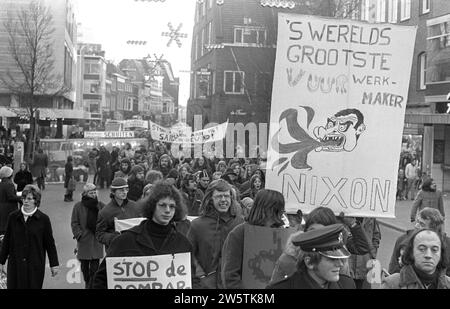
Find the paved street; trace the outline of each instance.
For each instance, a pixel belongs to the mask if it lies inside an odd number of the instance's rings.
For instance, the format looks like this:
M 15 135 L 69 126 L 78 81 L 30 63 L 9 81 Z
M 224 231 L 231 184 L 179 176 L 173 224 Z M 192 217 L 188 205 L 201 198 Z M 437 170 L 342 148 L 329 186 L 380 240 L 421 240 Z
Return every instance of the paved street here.
M 77 263 L 73 251 L 75 247 L 76 243 L 72 236 L 70 225 L 70 219 L 73 206 L 75 202 L 68 203 L 63 201 L 64 190 L 62 184 L 55 184 L 53 185 L 47 185 L 46 189 L 43 193 L 43 199 L 41 205 L 41 210 L 50 216 L 53 228 L 54 235 L 57 246 L 60 264 L 60 274 L 55 278 L 51 278 L 49 268 L 46 269 L 46 276 L 44 284 L 44 289 L 78 289 L 83 288 L 81 273 L 76 267 Z M 384 219 L 380 220 L 381 225 L 382 237 L 381 245 L 379 249 L 378 257 L 383 267 L 387 269 L 395 240 L 401 235 L 401 231 L 412 228 L 412 226 L 409 220 L 409 212 L 411 207 L 412 201 L 399 201 L 396 206 L 397 219 Z M 109 190 L 104 189 L 99 191 L 99 199 L 105 202 L 109 202 Z M 74 194 L 75 201 L 80 200 L 82 184 L 78 184 L 77 190 Z M 446 209 L 446 213 L 450 213 L 450 198 L 446 196 L 444 201 Z M 448 234 L 450 224 L 447 219 L 446 226 L 446 230 Z

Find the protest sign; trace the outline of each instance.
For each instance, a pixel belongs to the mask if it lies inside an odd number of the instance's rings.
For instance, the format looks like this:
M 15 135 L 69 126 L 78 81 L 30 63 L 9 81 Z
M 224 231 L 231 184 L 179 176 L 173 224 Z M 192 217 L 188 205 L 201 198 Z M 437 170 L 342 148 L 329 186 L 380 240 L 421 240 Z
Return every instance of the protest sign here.
M 174 127 L 166 128 L 161 126 L 151 121 L 149 121 L 152 139 L 159 141 L 168 143 L 172 143 L 178 140 L 182 140 L 187 143 L 190 143 L 191 129 L 190 127 L 178 127 L 172 128 Z
M 140 120 L 136 119 L 133 119 L 129 120 L 124 120 L 123 123 L 123 128 L 126 129 L 133 128 L 148 129 L 148 121 Z
M 295 231 L 293 228 L 272 228 L 249 225 L 245 225 L 244 238 L 244 251 L 242 275 L 242 280 L 243 288 L 248 289 L 263 289 L 268 285 L 276 262 L 282 253 L 289 235 Z
M 116 218 L 114 218 L 115 231 L 117 232 L 121 232 L 125 230 L 127 230 L 133 227 L 138 225 L 143 221 L 147 219 L 148 218 L 136 218 L 124 219 L 120 220 Z
M 278 40 L 273 89 L 266 183 L 266 187 L 282 192 L 286 200 L 286 209 L 299 209 L 306 213 L 319 206 L 329 207 L 337 214 L 342 211 L 348 216 L 377 217 L 395 217 L 396 184 L 402 134 L 416 30 L 416 27 L 387 24 L 373 24 L 349 20 L 343 20 L 291 14 L 279 14 Z
M 180 254 L 168 255 L 149 256 L 137 257 L 106 257 L 107 280 L 108 289 L 192 289 L 191 278 L 191 258 L 190 253 L 178 253 Z
M 179 126 L 167 128 L 162 127 L 155 123 L 149 121 L 152 139 L 157 140 L 163 142 L 179 144 L 204 144 L 208 142 L 213 142 L 221 140 L 225 137 L 228 125 L 228 121 L 222 124 L 217 125 L 209 128 L 192 132 L 191 128 L 187 126 Z

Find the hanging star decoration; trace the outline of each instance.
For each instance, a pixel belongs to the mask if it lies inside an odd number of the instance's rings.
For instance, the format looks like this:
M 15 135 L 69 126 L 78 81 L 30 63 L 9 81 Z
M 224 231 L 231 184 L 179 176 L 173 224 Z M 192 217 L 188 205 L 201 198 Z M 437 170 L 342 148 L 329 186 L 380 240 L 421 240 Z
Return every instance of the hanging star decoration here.
M 181 22 L 179 25 L 176 30 L 175 30 L 170 22 L 169 21 L 168 25 L 170 32 L 162 32 L 161 36 L 167 36 L 171 38 L 167 44 L 167 47 L 170 47 L 171 44 L 174 40 L 177 44 L 179 48 L 180 47 L 181 49 L 182 44 L 180 40 L 180 38 L 187 38 L 187 34 L 185 33 L 180 33 L 180 30 L 183 24 Z
M 147 43 L 147 41 L 142 41 L 132 40 L 128 40 L 126 43 L 129 45 L 146 45 Z

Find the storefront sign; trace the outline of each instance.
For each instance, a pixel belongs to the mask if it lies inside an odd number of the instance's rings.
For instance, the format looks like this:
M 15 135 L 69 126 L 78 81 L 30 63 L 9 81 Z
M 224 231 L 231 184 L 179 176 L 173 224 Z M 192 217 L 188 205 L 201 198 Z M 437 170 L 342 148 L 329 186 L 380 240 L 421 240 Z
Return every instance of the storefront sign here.
M 134 138 L 135 136 L 134 132 L 132 131 L 85 131 L 84 134 L 84 138 Z

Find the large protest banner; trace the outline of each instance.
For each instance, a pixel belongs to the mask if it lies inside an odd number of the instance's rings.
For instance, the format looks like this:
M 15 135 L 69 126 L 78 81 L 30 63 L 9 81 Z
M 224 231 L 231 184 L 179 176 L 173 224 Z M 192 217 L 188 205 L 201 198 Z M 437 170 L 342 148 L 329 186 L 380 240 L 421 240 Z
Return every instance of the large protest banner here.
M 306 213 L 319 206 L 329 207 L 336 213 L 342 212 L 350 216 L 395 217 L 396 182 L 402 135 L 416 31 L 416 27 L 387 24 L 372 24 L 364 22 L 279 13 L 277 50 L 272 99 L 266 187 L 282 192 L 285 197 L 287 209 L 301 209 Z
M 269 283 L 276 262 L 281 254 L 282 254 L 289 235 L 296 230 L 292 228 L 272 228 L 250 225 L 246 225 L 244 233 L 244 251 L 242 275 L 242 284 L 244 289 L 264 289 Z
M 108 289 L 192 289 L 191 276 L 191 258 L 190 253 L 178 253 L 180 254 L 168 255 L 149 256 L 137 257 L 107 257 L 106 260 Z
M 192 132 L 191 128 L 187 126 L 185 127 L 180 126 L 176 126 L 168 128 L 163 127 L 149 120 L 152 139 L 163 142 L 179 144 L 203 144 L 209 142 L 213 142 L 221 140 L 225 137 L 228 125 L 228 121 L 224 123 L 201 130 L 196 131 Z

